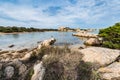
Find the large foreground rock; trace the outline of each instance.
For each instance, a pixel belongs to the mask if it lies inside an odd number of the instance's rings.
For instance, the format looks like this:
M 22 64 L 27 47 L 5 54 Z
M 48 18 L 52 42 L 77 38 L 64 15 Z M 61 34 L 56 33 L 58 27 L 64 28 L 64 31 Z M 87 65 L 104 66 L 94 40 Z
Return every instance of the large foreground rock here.
M 115 61 L 116 59 L 120 54 L 120 50 L 115 50 L 106 48 L 98 47 L 91 47 L 84 49 L 80 50 L 80 51 L 83 55 L 83 59 L 82 57 L 83 61 L 88 62 L 94 63 L 98 63 L 103 66 L 103 65 L 110 64 L 110 63 Z
M 102 72 L 102 78 L 104 79 L 111 80 L 115 79 L 113 80 L 120 80 L 120 62 L 116 62 L 106 67 L 102 68 L 101 68 L 98 70 L 101 74 Z

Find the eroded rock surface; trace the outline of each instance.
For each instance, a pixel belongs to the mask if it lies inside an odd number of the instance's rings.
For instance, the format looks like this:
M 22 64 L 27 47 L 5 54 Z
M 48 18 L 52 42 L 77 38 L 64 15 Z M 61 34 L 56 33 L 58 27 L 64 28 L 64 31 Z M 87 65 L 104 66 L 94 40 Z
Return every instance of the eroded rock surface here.
M 33 66 L 35 67 L 32 69 L 34 69 L 34 73 L 31 79 L 32 80 L 43 80 L 43 77 L 45 73 L 45 68 L 43 67 L 43 63 L 41 62 L 39 63 Z
M 106 48 L 98 47 L 88 47 L 90 48 L 86 48 L 79 51 L 83 54 L 83 59 L 82 57 L 83 61 L 88 62 L 94 63 L 98 63 L 103 66 L 107 64 L 109 64 L 115 61 L 116 59 L 120 54 L 120 50 L 115 50 Z

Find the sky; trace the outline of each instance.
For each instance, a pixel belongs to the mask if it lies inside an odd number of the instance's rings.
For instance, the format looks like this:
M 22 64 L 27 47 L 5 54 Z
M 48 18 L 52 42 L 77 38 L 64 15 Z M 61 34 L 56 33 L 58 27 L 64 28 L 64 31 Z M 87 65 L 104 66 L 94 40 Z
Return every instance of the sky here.
M 22 26 L 27 27 L 46 28 L 57 28 L 60 26 L 65 26 L 73 28 L 103 28 L 112 25 L 117 22 L 120 22 L 120 0 L 0 0 L 0 25 L 7 26 Z

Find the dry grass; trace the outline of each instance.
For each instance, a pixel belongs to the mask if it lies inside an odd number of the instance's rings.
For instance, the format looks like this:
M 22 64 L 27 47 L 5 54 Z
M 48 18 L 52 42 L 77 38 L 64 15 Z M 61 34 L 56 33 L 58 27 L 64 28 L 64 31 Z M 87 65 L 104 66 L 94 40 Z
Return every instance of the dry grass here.
M 82 61 L 81 60 L 83 55 L 82 54 L 78 52 L 74 52 L 70 50 L 67 46 L 61 48 L 57 47 L 51 47 L 47 50 L 44 52 L 47 52 L 47 57 L 44 59 L 43 60 L 44 65 L 46 69 L 46 73 L 44 77 L 44 80 L 101 80 L 98 74 L 97 72 L 96 74 L 95 68 L 96 66 L 95 65 L 90 63 L 86 63 Z

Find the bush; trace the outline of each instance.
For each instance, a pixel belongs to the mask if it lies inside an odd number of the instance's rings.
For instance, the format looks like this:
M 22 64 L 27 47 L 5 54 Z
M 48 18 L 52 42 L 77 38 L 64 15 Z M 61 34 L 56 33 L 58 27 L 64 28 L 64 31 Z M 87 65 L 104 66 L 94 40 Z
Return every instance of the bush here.
M 103 41 L 102 46 L 105 47 L 111 48 L 114 49 L 120 49 L 120 23 L 116 23 L 115 25 L 108 27 L 110 28 L 102 29 L 100 30 L 99 35 L 101 37 L 103 37 Z
M 96 64 L 93 64 L 88 62 L 80 61 L 80 63 L 77 67 L 77 73 L 78 75 L 77 80 L 101 80 L 100 76 L 95 69 L 96 68 Z

